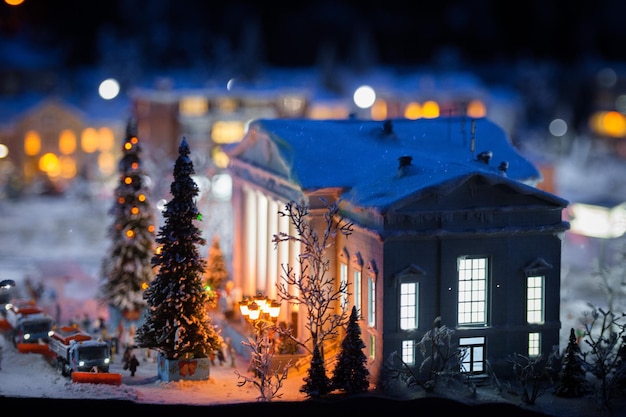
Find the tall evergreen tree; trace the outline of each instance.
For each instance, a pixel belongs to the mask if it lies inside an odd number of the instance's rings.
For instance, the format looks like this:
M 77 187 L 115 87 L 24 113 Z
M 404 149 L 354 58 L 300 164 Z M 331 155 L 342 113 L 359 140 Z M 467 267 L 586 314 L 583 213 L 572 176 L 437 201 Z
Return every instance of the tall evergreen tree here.
M 332 388 L 342 390 L 347 394 L 353 394 L 367 391 L 369 387 L 369 371 L 366 366 L 367 362 L 367 358 L 363 350 L 366 346 L 361 337 L 361 329 L 358 322 L 358 316 L 356 306 L 353 306 L 344 338 L 341 343 L 340 352 L 331 378 L 332 384 Z
M 138 319 L 146 304 L 142 294 L 154 277 L 154 271 L 150 261 L 154 254 L 156 225 L 154 209 L 150 202 L 140 155 L 141 149 L 137 135 L 135 122 L 132 118 L 127 122 L 126 134 L 122 150 L 122 157 L 118 163 L 119 182 L 114 191 L 114 201 L 108 212 L 113 220 L 108 232 L 112 244 L 101 266 L 102 281 L 100 286 L 99 301 L 118 311 L 129 320 Z
M 222 338 L 213 326 L 205 308 L 207 296 L 202 285 L 202 277 L 205 267 L 205 260 L 200 258 L 198 246 L 206 243 L 195 223 L 203 218 L 197 209 L 196 200 L 200 189 L 191 177 L 194 173 L 193 163 L 189 157 L 190 149 L 187 141 L 183 138 L 173 172 L 174 179 L 170 188 L 172 198 L 166 205 L 164 213 L 165 223 L 160 229 L 156 241 L 160 245 L 151 261 L 157 269 L 156 276 L 145 292 L 144 296 L 150 308 L 148 315 L 136 332 L 135 341 L 138 346 L 156 349 L 168 359 L 205 358 L 221 346 Z
M 229 274 L 225 258 L 221 249 L 219 238 L 215 235 L 211 247 L 209 248 L 207 264 L 204 280 L 205 291 L 207 292 L 208 300 L 209 307 L 216 307 L 219 291 L 223 288 L 225 283 L 229 279 Z

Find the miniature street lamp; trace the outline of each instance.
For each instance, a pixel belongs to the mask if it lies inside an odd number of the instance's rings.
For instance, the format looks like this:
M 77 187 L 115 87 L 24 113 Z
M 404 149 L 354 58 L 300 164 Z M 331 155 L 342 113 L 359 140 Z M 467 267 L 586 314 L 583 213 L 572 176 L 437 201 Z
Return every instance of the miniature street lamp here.
M 262 332 L 266 326 L 264 325 L 275 325 L 280 314 L 280 310 L 281 306 L 279 302 L 270 299 L 258 292 L 257 295 L 251 300 L 243 300 L 239 302 L 240 312 L 245 319 L 254 326 L 257 331 Z

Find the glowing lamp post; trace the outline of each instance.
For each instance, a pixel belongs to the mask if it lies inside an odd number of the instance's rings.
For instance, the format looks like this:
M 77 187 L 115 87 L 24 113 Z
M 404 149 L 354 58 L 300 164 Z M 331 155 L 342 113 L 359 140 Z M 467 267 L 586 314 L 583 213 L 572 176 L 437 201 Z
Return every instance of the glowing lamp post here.
M 253 325 L 258 332 L 262 332 L 266 327 L 266 325 L 275 325 L 280 314 L 280 310 L 281 306 L 279 302 L 270 299 L 259 293 L 251 300 L 243 300 L 239 302 L 240 311 L 245 320 Z

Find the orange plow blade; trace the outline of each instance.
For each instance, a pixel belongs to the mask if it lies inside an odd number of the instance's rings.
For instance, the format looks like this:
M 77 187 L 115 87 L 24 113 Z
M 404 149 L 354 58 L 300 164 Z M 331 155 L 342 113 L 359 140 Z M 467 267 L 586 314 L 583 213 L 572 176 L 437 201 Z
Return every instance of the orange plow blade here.
M 33 353 L 45 355 L 49 355 L 49 349 L 48 344 L 28 343 L 17 343 L 17 349 L 19 353 Z
M 1 320 L 0 318 L 0 330 L 3 331 L 7 331 L 12 329 L 11 325 L 10 325 L 6 319 L 2 318 Z
M 78 372 L 72 372 L 72 382 L 79 383 L 105 384 L 112 385 L 121 385 L 122 381 L 122 375 L 118 373 L 92 372 Z

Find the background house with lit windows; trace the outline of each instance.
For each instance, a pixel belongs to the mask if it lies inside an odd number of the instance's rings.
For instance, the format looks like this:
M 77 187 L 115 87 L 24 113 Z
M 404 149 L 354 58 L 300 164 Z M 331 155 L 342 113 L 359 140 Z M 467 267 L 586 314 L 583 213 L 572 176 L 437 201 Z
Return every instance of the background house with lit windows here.
M 334 120 L 255 120 L 241 141 L 229 152 L 233 189 L 234 243 L 232 261 L 234 283 L 244 297 L 261 291 L 276 299 L 276 282 L 280 280 L 282 263 L 297 267 L 298 246 L 273 247 L 272 236 L 280 231 L 295 235 L 287 220 L 277 214 L 289 200 L 304 201 L 310 208 L 314 226 L 322 227 L 325 209 L 320 198 L 340 202 L 341 214 L 354 223 L 354 233 L 348 236 L 339 235 L 327 254 L 337 282 L 348 281 L 351 305 L 356 305 L 361 315 L 362 336 L 366 345 L 372 382 L 376 383 L 389 356 L 396 351 L 407 364 L 418 367 L 423 358 L 415 346 L 437 317 L 454 330 L 455 344 L 468 347 L 462 370 L 480 375 L 489 365 L 500 375 L 512 372 L 506 356 L 518 353 L 533 356 L 548 353 L 559 344 L 561 237 L 570 225 L 561 218 L 568 201 L 536 187 L 542 177 L 534 165 L 519 154 L 501 128 L 485 118 L 443 117 L 435 119 L 368 121 L 354 119 Z M 283 306 L 280 320 L 290 324 L 298 335 L 304 333 L 302 306 Z

